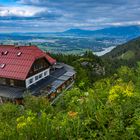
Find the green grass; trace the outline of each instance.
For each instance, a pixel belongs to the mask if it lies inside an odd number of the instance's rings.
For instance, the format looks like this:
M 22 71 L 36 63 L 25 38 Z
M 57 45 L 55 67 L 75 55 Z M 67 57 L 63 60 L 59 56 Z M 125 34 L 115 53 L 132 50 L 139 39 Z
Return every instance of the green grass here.
M 122 55 L 117 58 L 127 60 L 134 58 L 135 56 L 134 52 L 132 51 L 128 51 L 122 54 Z

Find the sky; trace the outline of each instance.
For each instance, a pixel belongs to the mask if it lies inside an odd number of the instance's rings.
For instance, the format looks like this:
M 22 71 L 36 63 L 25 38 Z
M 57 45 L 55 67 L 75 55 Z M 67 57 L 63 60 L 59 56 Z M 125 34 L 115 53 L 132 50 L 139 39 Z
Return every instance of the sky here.
M 0 0 L 0 32 L 59 32 L 75 28 L 89 30 L 95 30 L 104 28 L 112 26 L 121 26 L 136 25 L 140 25 L 140 0 Z

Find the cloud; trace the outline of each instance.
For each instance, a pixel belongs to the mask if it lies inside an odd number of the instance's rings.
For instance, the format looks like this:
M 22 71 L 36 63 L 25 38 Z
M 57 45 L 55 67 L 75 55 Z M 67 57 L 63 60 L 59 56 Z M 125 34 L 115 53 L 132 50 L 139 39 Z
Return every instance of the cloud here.
M 47 3 L 48 0 L 21 0 L 17 2 L 23 4 L 28 5 L 42 5 L 42 6 Z
M 14 22 L 17 27 L 22 27 L 23 29 L 36 30 L 41 31 L 39 30 L 48 31 L 60 31 L 65 30 L 69 28 L 95 29 L 111 26 L 134 25 L 136 25 L 140 23 L 140 0 L 86 0 L 15 0 L 15 6 L 6 6 L 8 7 L 1 6 L 0 9 L 0 20 L 6 22 L 10 21 L 6 25 L 11 28 L 10 24 Z
M 92 19 L 98 19 L 99 17 L 104 19 L 105 18 L 108 20 L 112 20 L 112 22 L 117 21 L 136 20 L 139 18 L 140 18 L 139 14 L 140 10 L 140 1 L 138 0 L 133 0 L 135 1 L 129 0 L 69 0 L 71 1 L 67 0 L 20 0 L 19 2 L 26 5 L 29 5 L 41 7 L 46 7 L 51 10 L 54 11 L 58 12 L 62 14 L 64 18 L 68 18 L 75 21 L 76 20 L 80 22 Z
M 16 7 L 12 6 L 14 7 L 0 7 L 0 20 L 9 20 L 7 19 L 12 20 L 29 20 L 38 19 L 42 20 L 45 19 L 50 20 L 54 20 L 62 16 L 60 15 L 62 14 L 57 13 L 53 11 L 50 11 L 46 8 L 37 7 L 29 6 Z
M 13 16 L 18 17 L 32 17 L 39 13 L 44 12 L 44 9 L 42 8 L 37 8 L 25 6 L 21 7 L 0 7 L 0 17 L 9 17 Z

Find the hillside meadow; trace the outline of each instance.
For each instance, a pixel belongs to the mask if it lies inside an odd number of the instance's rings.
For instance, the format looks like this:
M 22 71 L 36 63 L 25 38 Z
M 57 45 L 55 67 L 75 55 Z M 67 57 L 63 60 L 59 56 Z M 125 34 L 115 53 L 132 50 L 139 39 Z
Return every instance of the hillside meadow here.
M 137 63 L 137 67 L 135 69 L 124 66 L 122 66 L 112 75 L 101 78 L 89 85 L 85 82 L 90 78 L 87 77 L 79 80 L 71 90 L 64 93 L 64 96 L 53 106 L 51 106 L 47 99 L 40 97 L 26 97 L 24 101 L 24 107 L 9 103 L 1 105 L 0 110 L 0 139 L 3 140 L 37 140 L 35 139 L 42 140 L 83 140 L 87 139 L 104 140 L 132 140 L 132 139 L 136 140 L 140 139 L 140 85 L 140 63 Z

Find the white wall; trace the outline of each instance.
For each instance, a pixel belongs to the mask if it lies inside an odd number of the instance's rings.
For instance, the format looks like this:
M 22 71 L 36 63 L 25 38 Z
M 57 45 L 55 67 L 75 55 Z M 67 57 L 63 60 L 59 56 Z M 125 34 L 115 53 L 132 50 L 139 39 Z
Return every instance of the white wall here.
M 48 75 L 50 75 L 50 68 L 43 71 L 33 76 L 28 78 L 28 79 L 26 79 L 25 84 L 26 84 L 26 88 L 28 88 L 30 86 L 41 80 L 42 79 L 48 76 Z M 42 74 L 42 77 L 39 77 Z M 37 78 L 38 77 L 38 78 Z M 31 82 L 32 81 L 32 82 Z

